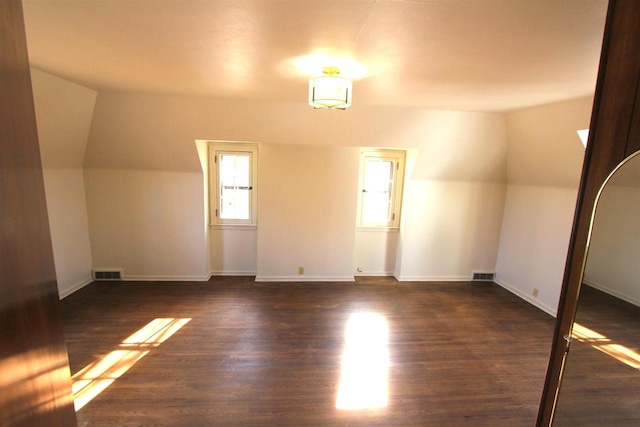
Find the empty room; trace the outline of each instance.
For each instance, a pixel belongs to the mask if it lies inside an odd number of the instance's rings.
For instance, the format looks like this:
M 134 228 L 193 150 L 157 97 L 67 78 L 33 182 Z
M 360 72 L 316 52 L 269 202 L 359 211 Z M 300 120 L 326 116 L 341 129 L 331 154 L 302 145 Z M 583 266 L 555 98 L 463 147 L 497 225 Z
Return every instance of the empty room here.
M 606 140 L 605 129 L 595 136 L 594 118 L 609 111 L 606 95 L 608 70 L 603 48 L 622 38 L 611 29 L 625 7 L 639 14 L 630 1 L 583 0 L 453 0 L 217 0 L 213 1 L 11 0 L 24 32 L 26 74 L 41 166 L 42 212 L 55 304 L 50 319 L 58 338 L 56 371 L 67 397 L 50 397 L 34 406 L 14 404 L 27 396 L 29 372 L 6 377 L 2 425 L 31 425 L 51 405 L 72 412 L 61 425 L 379 425 L 536 425 L 550 413 L 557 425 L 622 425 L 640 421 L 638 406 L 640 288 L 638 282 L 640 160 L 630 159 L 609 178 L 603 190 L 585 184 L 591 157 L 588 144 Z M 592 193 L 599 203 L 585 246 L 578 279 L 568 272 L 580 253 L 581 208 Z M 9 220 L 3 219 L 3 237 L 11 248 L 15 221 L 22 209 Z M 630 104 L 628 136 L 638 131 L 634 102 Z M 573 351 L 555 356 L 564 334 Z M 555 360 L 561 360 L 565 378 L 553 374 Z M 7 351 L 2 372 L 18 360 Z M 638 86 L 619 89 L 635 95 Z M 578 314 L 563 324 L 572 309 Z

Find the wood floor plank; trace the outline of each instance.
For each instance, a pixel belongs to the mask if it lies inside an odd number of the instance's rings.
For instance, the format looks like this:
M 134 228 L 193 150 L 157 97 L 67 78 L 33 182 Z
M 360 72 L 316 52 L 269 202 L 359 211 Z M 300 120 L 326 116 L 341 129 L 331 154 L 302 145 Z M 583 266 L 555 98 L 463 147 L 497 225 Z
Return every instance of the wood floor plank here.
M 438 283 L 397 282 L 390 278 L 360 278 L 354 283 L 254 283 L 252 278 L 222 278 L 202 283 L 176 282 L 95 282 L 61 301 L 72 375 L 117 348 L 123 340 L 155 318 L 192 318 L 186 325 L 144 357 L 77 413 L 80 426 L 137 425 L 299 425 L 405 425 L 531 426 L 535 421 L 553 333 L 554 319 L 496 285 L 484 282 Z M 346 323 L 353 312 L 370 312 L 385 316 L 389 330 L 388 404 L 385 408 L 369 410 L 336 410 Z
M 601 345 L 621 345 L 635 354 L 636 362 L 640 362 L 640 308 L 591 287 L 583 285 L 579 300 L 576 322 L 605 337 L 591 342 L 582 342 L 576 339 L 572 341 L 559 396 L 554 425 L 563 426 L 632 426 L 640 425 L 640 369 L 628 365 L 596 348 Z

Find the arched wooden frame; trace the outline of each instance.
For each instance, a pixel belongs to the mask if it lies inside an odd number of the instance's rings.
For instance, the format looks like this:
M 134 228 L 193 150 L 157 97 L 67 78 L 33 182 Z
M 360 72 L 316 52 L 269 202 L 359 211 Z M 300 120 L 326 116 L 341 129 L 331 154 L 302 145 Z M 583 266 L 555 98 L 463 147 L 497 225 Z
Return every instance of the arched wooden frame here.
M 611 173 L 625 159 L 640 149 L 640 2 L 636 0 L 610 0 L 608 10 L 598 77 L 587 145 L 563 280 L 550 358 L 538 415 L 536 426 L 551 426 L 567 353 L 568 343 L 564 337 L 569 335 L 575 316 L 586 256 L 591 219 L 599 191 Z

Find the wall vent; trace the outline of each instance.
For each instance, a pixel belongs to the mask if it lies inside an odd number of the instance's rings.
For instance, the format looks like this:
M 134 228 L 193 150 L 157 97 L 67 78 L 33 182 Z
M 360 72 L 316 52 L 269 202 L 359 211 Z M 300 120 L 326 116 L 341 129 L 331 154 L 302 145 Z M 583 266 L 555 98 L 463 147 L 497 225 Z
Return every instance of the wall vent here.
M 494 273 L 473 272 L 473 275 L 472 280 L 477 281 L 493 281 L 494 279 L 495 273 Z
M 94 280 L 99 281 L 111 281 L 122 280 L 122 270 L 93 270 L 92 272 Z

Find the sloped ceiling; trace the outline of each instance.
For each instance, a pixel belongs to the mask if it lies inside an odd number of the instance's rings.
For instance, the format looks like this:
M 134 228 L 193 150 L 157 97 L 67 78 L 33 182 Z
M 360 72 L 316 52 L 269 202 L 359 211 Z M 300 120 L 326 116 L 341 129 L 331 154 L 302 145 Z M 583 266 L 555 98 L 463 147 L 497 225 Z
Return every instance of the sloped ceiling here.
M 308 78 L 294 67 L 294 58 L 317 53 L 348 56 L 367 65 L 369 75 L 354 83 L 354 103 L 376 106 L 396 106 L 481 111 L 507 111 L 590 95 L 594 89 L 606 11 L 607 0 L 220 0 L 23 0 L 30 59 L 33 67 L 100 91 L 145 92 L 233 98 L 306 102 Z

